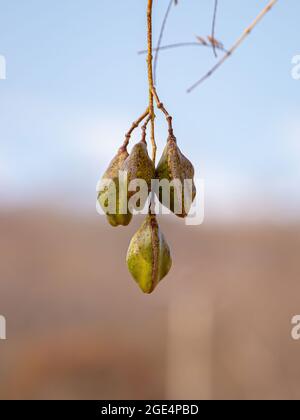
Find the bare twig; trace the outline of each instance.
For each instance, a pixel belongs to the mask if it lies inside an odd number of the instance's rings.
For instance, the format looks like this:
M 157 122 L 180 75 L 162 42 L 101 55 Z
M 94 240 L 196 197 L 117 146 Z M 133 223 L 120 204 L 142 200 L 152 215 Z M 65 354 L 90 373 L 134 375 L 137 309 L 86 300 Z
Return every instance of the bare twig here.
M 147 110 L 134 122 L 129 130 L 126 134 L 125 136 L 125 140 L 121 148 L 122 149 L 126 149 L 129 143 L 131 136 L 133 132 L 140 124 L 149 114 L 149 110 L 147 107 Z
M 207 79 L 226 62 L 228 58 L 232 55 L 245 40 L 256 26 L 273 7 L 279 0 L 271 0 L 265 8 L 263 9 L 252 23 L 243 33 L 229 50 L 208 73 L 188 89 L 187 92 L 190 93 Z
M 218 4 L 218 0 L 215 0 L 214 11 L 213 17 L 212 30 L 212 34 L 211 36 L 213 41 L 215 40 L 215 36 L 216 22 L 217 14 Z M 217 53 L 216 44 L 214 41 L 212 45 L 213 46 L 213 50 L 215 57 L 217 57 Z
M 154 105 L 153 90 L 154 86 L 153 71 L 153 51 L 152 28 L 152 18 L 153 0 L 148 0 L 147 15 L 147 27 L 148 49 L 147 63 L 148 65 L 148 72 L 149 94 L 149 114 L 151 118 L 151 132 L 152 154 L 152 159 L 155 165 L 156 158 L 156 154 L 157 148 L 155 140 L 155 120 Z
M 157 47 L 155 50 L 156 52 L 154 60 L 154 83 L 156 86 L 157 78 L 157 69 L 158 57 L 164 33 L 166 26 L 167 21 L 173 4 L 174 2 L 174 0 L 170 0 L 165 16 L 163 22 L 160 32 L 159 38 L 158 42 Z

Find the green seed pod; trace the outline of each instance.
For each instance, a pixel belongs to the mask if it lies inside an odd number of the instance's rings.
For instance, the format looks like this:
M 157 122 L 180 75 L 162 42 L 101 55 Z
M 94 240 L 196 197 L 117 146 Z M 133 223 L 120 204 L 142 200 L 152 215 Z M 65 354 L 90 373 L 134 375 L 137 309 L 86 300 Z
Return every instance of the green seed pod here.
M 150 158 L 147 149 L 147 144 L 143 141 L 139 141 L 133 148 L 131 153 L 122 166 L 122 171 L 127 172 L 127 181 L 129 186 L 132 181 L 140 180 L 144 180 L 146 182 L 148 189 L 148 195 L 151 190 L 151 182 L 155 177 L 155 168 L 154 164 Z M 147 197 L 143 197 L 141 202 L 138 203 L 138 206 L 141 210 L 145 205 Z M 128 202 L 136 193 L 136 191 L 128 191 Z M 137 206 L 133 206 L 134 209 L 137 209 Z
M 184 218 L 188 215 L 192 204 L 196 196 L 196 189 L 194 181 L 194 168 L 191 162 L 183 155 L 178 146 L 175 138 L 170 136 L 156 170 L 156 177 L 159 181 L 166 180 L 171 183 L 170 193 L 170 197 L 167 199 L 163 196 L 161 188 L 158 194 L 160 202 L 168 208 L 179 217 Z
M 126 148 L 121 148 L 111 162 L 108 168 L 102 178 L 102 181 L 106 180 L 109 181 L 102 185 L 101 189 L 98 195 L 98 201 L 106 215 L 109 223 L 114 227 L 121 226 L 127 226 L 131 222 L 132 218 L 131 212 L 127 211 L 127 214 L 121 214 L 121 208 L 124 207 L 127 209 L 127 204 L 121 205 L 119 194 L 120 190 L 119 179 L 119 172 L 125 161 L 129 156 Z M 115 205 L 113 210 L 108 209 L 108 196 L 111 186 L 115 201 Z
M 155 215 L 148 215 L 141 227 L 131 240 L 127 255 L 127 263 L 129 271 L 144 293 L 148 294 L 152 293 L 158 284 L 169 272 L 172 265 L 172 261 L 169 247 L 162 233 L 159 228 L 157 220 Z

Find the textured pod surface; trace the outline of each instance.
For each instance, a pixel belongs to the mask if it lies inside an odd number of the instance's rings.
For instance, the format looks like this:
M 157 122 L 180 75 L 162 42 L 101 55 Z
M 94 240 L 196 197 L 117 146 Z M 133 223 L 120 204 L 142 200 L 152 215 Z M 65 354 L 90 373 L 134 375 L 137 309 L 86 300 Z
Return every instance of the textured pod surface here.
M 191 162 L 183 155 L 178 146 L 175 138 L 169 137 L 168 141 L 156 170 L 156 178 L 161 181 L 166 180 L 170 182 L 177 180 L 180 181 L 182 188 L 177 188 L 176 185 L 171 188 L 169 201 L 164 200 L 161 191 L 159 193 L 159 201 L 179 217 L 185 218 L 189 213 L 192 203 L 196 196 L 196 189 L 194 181 L 194 168 Z M 184 180 L 190 180 L 190 184 L 184 184 Z
M 144 293 L 151 294 L 158 284 L 169 272 L 172 265 L 172 261 L 169 247 L 158 225 L 156 216 L 152 215 L 148 215 L 141 227 L 133 237 L 130 244 L 127 255 L 127 264 L 130 272 Z
M 121 214 L 120 212 L 119 189 L 119 172 L 129 155 L 126 149 L 121 148 L 111 162 L 105 173 L 102 178 L 102 180 L 109 180 L 115 184 L 116 192 L 116 212 L 110 213 L 107 209 L 107 193 L 109 189 L 109 185 L 105 185 L 100 191 L 98 195 L 98 200 L 103 210 L 106 214 L 108 221 L 113 227 L 121 226 L 126 226 L 132 221 L 132 215 L 128 210 L 128 214 Z
M 153 163 L 148 154 L 146 142 L 141 141 L 134 146 L 131 153 L 124 163 L 122 167 L 122 171 L 127 172 L 128 186 L 130 182 L 139 179 L 143 180 L 147 183 L 148 189 L 149 194 L 151 190 L 151 182 L 155 177 L 155 167 Z M 136 193 L 133 191 L 128 191 L 128 200 Z M 142 203 L 141 208 L 146 204 Z

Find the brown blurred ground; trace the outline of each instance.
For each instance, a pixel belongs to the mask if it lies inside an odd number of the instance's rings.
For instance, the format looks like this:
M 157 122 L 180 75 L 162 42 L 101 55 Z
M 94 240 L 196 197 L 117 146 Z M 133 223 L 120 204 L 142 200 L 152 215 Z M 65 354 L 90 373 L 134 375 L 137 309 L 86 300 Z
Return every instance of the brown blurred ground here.
M 171 273 L 152 296 L 143 296 L 128 273 L 124 261 L 129 241 L 139 224 L 138 219 L 127 229 L 111 229 L 97 216 L 90 218 L 29 211 L 0 214 L 0 314 L 6 315 L 8 340 L 0 342 L 0 398 L 41 399 L 81 398 L 104 399 L 226 398 L 242 399 L 283 398 L 300 399 L 300 343 L 291 340 L 291 317 L 300 313 L 300 228 L 296 226 L 284 227 L 245 227 L 186 227 L 179 222 L 175 224 L 163 220 L 161 224 L 173 251 L 174 266 Z

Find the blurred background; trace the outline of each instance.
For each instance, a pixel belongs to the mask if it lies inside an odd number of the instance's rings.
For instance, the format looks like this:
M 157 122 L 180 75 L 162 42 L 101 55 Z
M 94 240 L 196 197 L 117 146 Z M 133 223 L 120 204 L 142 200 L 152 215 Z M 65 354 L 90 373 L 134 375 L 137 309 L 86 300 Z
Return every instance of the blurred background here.
M 7 80 L 0 80 L 0 314 L 7 318 L 7 341 L 0 341 L 0 398 L 43 399 L 218 399 L 300 399 L 300 343 L 291 339 L 291 318 L 300 312 L 300 216 L 300 133 L 299 112 L 300 82 L 291 77 L 293 56 L 300 54 L 299 37 L 295 36 L 299 23 L 299 1 L 279 2 L 246 42 L 218 73 L 192 94 L 186 95 L 186 88 L 203 75 L 216 61 L 211 50 L 199 47 L 161 52 L 158 67 L 158 87 L 161 98 L 174 118 L 175 132 L 182 151 L 193 160 L 197 176 L 206 180 L 205 221 L 202 226 L 189 227 L 172 216 L 159 219 L 172 250 L 174 264 L 170 274 L 152 296 L 143 296 L 126 270 L 125 258 L 130 239 L 143 221 L 138 216 L 127 229 L 113 229 L 95 212 L 96 183 L 123 140 L 130 125 L 145 109 L 147 101 L 146 61 L 137 52 L 145 48 L 145 1 L 22 0 L 0 1 L 0 52 L 7 60 Z M 211 33 L 213 1 L 181 0 L 170 16 L 163 44 L 194 41 L 196 35 L 205 36 Z M 229 47 L 267 2 L 222 0 L 219 9 L 216 37 Z M 154 18 L 156 40 L 169 0 L 158 0 Z M 165 120 L 158 120 L 157 137 L 160 154 L 167 138 Z M 138 131 L 131 141 L 140 139 Z

